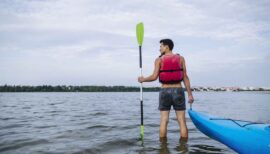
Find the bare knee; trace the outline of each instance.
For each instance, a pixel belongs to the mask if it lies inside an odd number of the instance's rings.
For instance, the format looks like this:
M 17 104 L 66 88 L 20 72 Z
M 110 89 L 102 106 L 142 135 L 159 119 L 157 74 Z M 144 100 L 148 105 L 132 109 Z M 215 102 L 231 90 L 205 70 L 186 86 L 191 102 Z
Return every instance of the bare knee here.
M 169 118 L 167 117 L 161 117 L 161 119 L 160 119 L 162 124 L 166 124 L 167 125 L 169 121 Z
M 176 111 L 176 118 L 180 126 L 181 125 L 182 125 L 186 123 L 185 114 L 185 112 L 182 112 Z
M 161 111 L 160 123 L 161 122 L 163 124 L 168 124 L 169 120 L 169 111 Z

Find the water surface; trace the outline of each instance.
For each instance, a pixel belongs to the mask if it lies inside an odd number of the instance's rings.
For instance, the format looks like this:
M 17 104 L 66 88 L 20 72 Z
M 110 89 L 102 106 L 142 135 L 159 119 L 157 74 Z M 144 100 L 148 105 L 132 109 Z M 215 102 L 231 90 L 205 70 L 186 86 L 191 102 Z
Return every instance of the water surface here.
M 143 146 L 139 139 L 140 125 L 140 113 L 139 92 L 126 92 L 86 93 L 78 92 L 70 93 L 55 92 L 45 93 L 38 92 L 34 93 L 0 93 L 0 153 L 16 153 L 97 153 L 175 153 L 235 153 L 224 145 L 206 136 L 197 130 L 187 115 L 187 123 L 189 130 L 189 140 L 187 144 L 179 144 L 180 134 L 174 111 L 171 110 L 169 126 L 168 127 L 168 140 L 166 144 L 159 141 L 159 127 L 158 92 L 150 92 L 144 93 L 144 110 L 145 138 Z M 205 112 L 223 117 L 253 121 L 270 123 L 270 92 L 195 92 L 194 96 L 196 100 L 193 106 L 194 110 Z

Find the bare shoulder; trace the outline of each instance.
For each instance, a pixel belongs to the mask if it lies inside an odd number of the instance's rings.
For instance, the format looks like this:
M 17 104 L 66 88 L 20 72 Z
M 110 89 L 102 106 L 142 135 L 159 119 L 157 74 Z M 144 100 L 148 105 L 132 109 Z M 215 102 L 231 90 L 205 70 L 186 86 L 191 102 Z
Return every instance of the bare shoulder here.
M 185 63 L 185 61 L 184 57 L 180 55 L 180 60 L 181 64 Z
M 161 62 L 161 58 L 159 57 L 158 56 L 155 60 L 155 63 L 160 63 Z
M 180 55 L 180 59 L 183 60 L 184 60 L 184 57 Z

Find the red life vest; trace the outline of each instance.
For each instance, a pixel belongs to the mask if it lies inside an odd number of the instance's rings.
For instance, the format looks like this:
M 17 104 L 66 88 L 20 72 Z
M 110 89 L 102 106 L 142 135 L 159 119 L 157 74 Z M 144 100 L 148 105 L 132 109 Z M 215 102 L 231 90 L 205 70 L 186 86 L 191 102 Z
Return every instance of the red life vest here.
M 180 83 L 183 79 L 183 69 L 180 62 L 180 55 L 178 54 L 174 54 L 172 55 L 165 55 L 161 56 L 161 66 L 159 72 L 159 82 L 166 84 Z

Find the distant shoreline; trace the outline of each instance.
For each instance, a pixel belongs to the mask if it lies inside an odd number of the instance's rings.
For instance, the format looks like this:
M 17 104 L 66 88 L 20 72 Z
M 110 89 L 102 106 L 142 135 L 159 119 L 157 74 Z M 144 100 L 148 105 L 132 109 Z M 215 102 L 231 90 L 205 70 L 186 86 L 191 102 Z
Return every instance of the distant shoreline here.
M 0 92 L 136 92 L 140 91 L 140 87 L 130 86 L 74 86 L 68 85 L 70 86 L 62 85 L 53 86 L 49 85 L 31 86 L 23 85 L 1 85 L 0 88 Z M 235 92 L 244 91 L 270 91 L 270 88 L 262 87 L 256 87 L 258 88 L 250 87 L 200 87 L 196 86 L 198 87 L 191 87 L 192 91 L 200 92 L 203 91 L 203 92 L 212 91 L 216 92 L 223 91 L 231 91 Z M 144 87 L 143 90 L 145 92 L 158 92 L 160 89 L 160 87 Z M 186 90 L 185 87 L 184 90 Z

